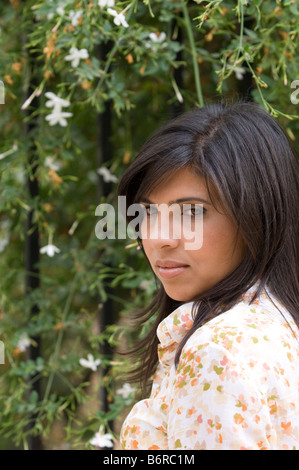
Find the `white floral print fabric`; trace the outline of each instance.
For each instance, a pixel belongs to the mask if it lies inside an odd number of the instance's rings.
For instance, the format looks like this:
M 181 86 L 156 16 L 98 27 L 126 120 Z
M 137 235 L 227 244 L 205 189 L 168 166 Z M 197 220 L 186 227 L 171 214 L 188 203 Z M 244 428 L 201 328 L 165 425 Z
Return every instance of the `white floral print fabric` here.
M 159 363 L 154 379 L 150 397 L 137 403 L 133 408 L 122 426 L 121 435 L 121 449 L 164 450 L 168 449 L 187 450 L 286 450 L 299 449 L 299 332 L 290 314 L 264 291 L 254 302 L 249 304 L 256 289 L 251 288 L 234 307 L 203 325 L 189 339 L 183 349 L 177 369 L 173 363 L 178 345 L 193 323 L 191 313 L 192 303 L 185 304 L 178 308 L 159 325 L 157 332 L 159 340 Z

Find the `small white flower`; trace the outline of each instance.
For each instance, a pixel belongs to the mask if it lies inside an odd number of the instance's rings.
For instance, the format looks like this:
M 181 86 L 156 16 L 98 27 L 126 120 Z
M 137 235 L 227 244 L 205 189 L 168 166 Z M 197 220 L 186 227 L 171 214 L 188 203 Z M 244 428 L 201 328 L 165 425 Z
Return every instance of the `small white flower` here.
M 66 107 L 70 106 L 70 102 L 57 96 L 57 95 L 52 92 L 46 92 L 45 95 L 48 99 L 49 100 L 45 103 L 46 105 L 46 107 L 53 107 L 54 109 L 57 108 Z
M 48 123 L 52 126 L 56 124 L 59 124 L 64 127 L 68 124 L 65 118 L 70 117 L 74 114 L 62 111 L 62 107 L 68 107 L 71 103 L 67 100 L 63 99 L 59 97 L 55 94 L 51 92 L 46 92 L 45 95 L 49 99 L 46 102 L 46 107 L 53 107 L 52 113 L 50 113 L 45 119 L 50 122 Z
M 99 365 L 101 364 L 101 360 L 99 359 L 94 359 L 93 355 L 92 354 L 88 354 L 87 357 L 87 359 L 83 358 L 80 358 L 79 362 L 82 367 L 89 368 L 94 371 L 96 371 L 98 366 Z
M 235 75 L 238 80 L 241 80 L 245 77 L 243 77 L 246 72 L 246 69 L 242 67 L 235 67 L 234 69 Z
M 69 15 L 73 26 L 76 26 L 78 23 L 80 18 L 81 18 L 83 11 L 84 10 L 80 10 L 78 11 L 70 11 L 70 15 Z
M 113 447 L 113 436 L 109 433 L 103 434 L 102 430 L 100 429 L 91 440 L 90 443 L 91 445 L 96 446 L 101 448 L 108 447 Z
M 153 32 L 149 34 L 150 41 L 146 41 L 145 44 L 145 46 L 155 52 L 157 51 L 158 47 L 163 47 L 163 48 L 167 46 L 166 37 L 166 32 L 156 33 Z
M 60 170 L 61 169 L 61 165 L 57 163 L 55 163 L 54 158 L 50 156 L 47 156 L 45 160 L 45 166 L 55 171 L 56 172 Z
M 64 7 L 65 9 L 65 5 L 64 4 L 60 2 L 57 7 L 55 11 L 58 15 L 63 16 L 64 16 L 65 12 Z M 53 12 L 52 12 L 47 14 L 47 19 L 51 20 L 52 18 L 53 20 L 54 14 Z
M 47 115 L 45 119 L 48 121 L 51 126 L 53 126 L 57 124 L 62 125 L 60 126 L 65 127 L 69 124 L 68 123 L 65 118 L 70 117 L 73 115 L 72 113 L 68 112 L 62 112 L 61 109 L 55 108 L 57 109 L 54 108 L 53 112 L 48 115 Z
M 164 43 L 162 42 L 166 39 L 166 35 L 165 32 L 161 32 L 160 34 L 157 34 L 153 32 L 149 34 L 150 39 L 154 42 L 157 43 Z
M 60 8 L 59 6 L 56 10 L 56 11 L 60 16 L 64 16 L 65 13 L 64 8 L 62 5 Z
M 114 23 L 118 26 L 122 25 L 124 27 L 129 27 L 128 23 L 126 21 L 125 17 L 123 13 L 117 13 L 117 11 L 113 9 L 109 8 L 108 7 L 107 12 L 113 16 L 114 16 Z
M 128 383 L 125 383 L 121 388 L 116 391 L 117 394 L 123 396 L 121 397 L 125 398 L 125 399 L 129 397 L 131 393 L 132 393 L 136 390 Z
M 233 70 L 237 79 L 240 80 L 244 79 L 243 78 L 243 76 L 246 72 L 246 69 L 242 67 L 234 67 L 230 64 L 226 66 L 228 67 L 226 68 L 231 69 L 233 68 Z
M 17 344 L 17 347 L 20 351 L 24 352 L 30 345 L 31 344 L 30 339 L 26 333 L 23 333 L 20 338 Z
M 49 245 L 46 245 L 40 249 L 40 253 L 42 254 L 46 254 L 50 257 L 53 257 L 55 254 L 60 252 L 60 249 L 56 247 L 56 246 L 52 244 L 47 244 Z
M 75 47 L 71 47 L 71 48 L 69 52 L 71 53 L 65 57 L 65 60 L 68 61 L 72 61 L 71 64 L 74 68 L 78 67 L 79 63 L 81 59 L 87 59 L 89 56 L 87 49 L 80 49 L 80 50 Z
M 115 5 L 115 1 L 113 0 L 98 0 L 98 5 L 103 8 L 107 6 L 109 7 L 113 7 Z
M 110 183 L 108 182 L 116 183 L 118 182 L 118 178 L 110 172 L 108 168 L 104 167 L 101 167 L 97 169 L 97 173 L 102 176 L 105 182 Z
M 65 12 L 64 8 L 65 8 L 63 4 L 59 4 L 57 8 L 56 7 L 56 11 L 60 16 L 64 16 Z

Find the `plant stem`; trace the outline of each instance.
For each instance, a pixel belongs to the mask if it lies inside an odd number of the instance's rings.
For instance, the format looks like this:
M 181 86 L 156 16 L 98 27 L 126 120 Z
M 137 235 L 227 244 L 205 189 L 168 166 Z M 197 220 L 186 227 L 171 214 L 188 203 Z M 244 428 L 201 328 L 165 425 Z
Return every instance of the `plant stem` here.
M 102 86 L 106 78 L 114 57 L 118 51 L 119 45 L 122 40 L 122 32 L 127 28 L 123 27 L 120 30 L 119 38 L 116 41 L 114 45 L 109 54 L 109 56 L 104 69 L 102 73 L 102 75 L 97 84 L 95 88 L 94 94 L 95 100 L 98 91 Z M 127 11 L 128 9 L 128 15 L 127 13 L 126 18 L 128 21 L 130 17 L 134 10 L 135 5 L 137 0 L 133 0 L 132 3 L 127 6 L 122 12 L 123 13 Z
M 199 69 L 194 39 L 192 30 L 192 26 L 190 20 L 187 7 L 185 1 L 182 4 L 182 9 L 184 17 L 186 29 L 189 41 L 191 51 L 193 67 L 196 90 L 198 102 L 200 107 L 204 107 L 204 102 L 202 92 L 200 77 Z

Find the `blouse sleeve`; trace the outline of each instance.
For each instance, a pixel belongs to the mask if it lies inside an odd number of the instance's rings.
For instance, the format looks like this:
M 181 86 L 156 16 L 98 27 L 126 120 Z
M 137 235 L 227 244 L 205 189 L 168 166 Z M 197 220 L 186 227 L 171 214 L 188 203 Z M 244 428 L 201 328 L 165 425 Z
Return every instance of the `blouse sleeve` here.
M 168 382 L 167 375 L 160 363 L 156 371 L 152 387 L 151 394 L 149 398 L 136 403 L 124 423 L 121 430 L 120 439 L 121 448 L 128 450 L 168 450 L 167 429 L 167 408 L 165 394 L 167 394 L 168 386 L 165 382 Z
M 270 442 L 275 440 L 269 415 L 269 404 L 258 389 L 249 364 L 246 369 L 231 356 L 229 351 L 216 344 L 209 344 L 199 346 L 196 350 L 183 350 L 179 366 L 175 374 L 175 379 L 173 383 L 171 405 L 169 410 L 168 431 L 168 444 L 170 449 L 176 449 L 243 450 L 266 449 L 271 447 Z

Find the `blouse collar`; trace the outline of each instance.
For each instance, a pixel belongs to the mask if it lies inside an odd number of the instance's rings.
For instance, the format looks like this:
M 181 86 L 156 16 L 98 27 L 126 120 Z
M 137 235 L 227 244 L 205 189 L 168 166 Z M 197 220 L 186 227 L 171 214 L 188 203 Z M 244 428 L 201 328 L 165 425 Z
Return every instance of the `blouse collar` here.
M 166 347 L 173 343 L 180 343 L 185 335 L 191 328 L 193 324 L 193 320 L 191 314 L 193 302 L 189 302 L 180 306 L 176 309 L 158 325 L 157 334 L 159 340 L 162 347 Z
M 182 305 L 176 309 L 160 323 L 157 329 L 157 335 L 160 343 L 158 347 L 158 351 L 159 359 L 162 365 L 168 367 L 173 362 L 177 347 L 187 333 L 193 326 L 192 309 L 194 302 L 190 302 Z M 249 303 L 255 294 L 257 289 L 257 285 L 254 285 L 242 295 L 238 303 L 240 302 Z M 259 297 L 266 297 L 266 292 L 263 289 Z
M 191 328 L 193 324 L 193 320 L 191 314 L 193 302 L 190 302 L 182 305 L 175 310 L 159 324 L 157 331 L 157 335 L 160 342 L 158 349 L 158 355 L 160 363 L 164 369 L 168 369 L 173 364 L 178 344 L 180 343 L 186 334 Z

